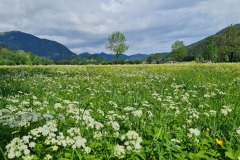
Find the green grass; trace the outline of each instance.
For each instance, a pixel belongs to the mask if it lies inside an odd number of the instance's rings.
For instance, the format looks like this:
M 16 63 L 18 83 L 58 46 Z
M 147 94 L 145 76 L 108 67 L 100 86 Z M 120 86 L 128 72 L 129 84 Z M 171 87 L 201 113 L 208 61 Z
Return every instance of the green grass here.
M 147 65 L 87 66 L 40 66 L 0 67 L 0 144 L 1 148 L 0 159 L 28 159 L 109 159 L 195 159 L 240 159 L 240 107 L 240 64 L 201 64 L 187 63 L 185 64 Z M 220 140 L 216 143 L 216 137 Z

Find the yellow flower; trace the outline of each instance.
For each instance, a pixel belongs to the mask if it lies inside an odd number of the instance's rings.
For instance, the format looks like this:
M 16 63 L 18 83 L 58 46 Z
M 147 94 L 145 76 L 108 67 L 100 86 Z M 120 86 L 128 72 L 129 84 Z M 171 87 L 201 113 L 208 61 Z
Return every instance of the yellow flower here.
M 221 140 L 217 138 L 216 139 L 216 143 L 222 146 L 224 145 L 224 142 Z

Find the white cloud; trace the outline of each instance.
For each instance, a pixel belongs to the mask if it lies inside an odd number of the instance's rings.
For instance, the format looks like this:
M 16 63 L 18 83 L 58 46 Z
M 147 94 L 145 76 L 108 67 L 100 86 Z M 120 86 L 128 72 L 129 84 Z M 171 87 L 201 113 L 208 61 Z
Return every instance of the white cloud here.
M 172 43 L 177 40 L 184 40 L 186 45 L 192 43 L 212 34 L 229 25 L 235 23 L 240 23 L 239 11 L 240 1 L 238 0 L 167 0 L 100 0 L 73 0 L 69 1 L 65 0 L 43 0 L 39 1 L 27 0 L 0 0 L 0 14 L 1 20 L 0 27 L 0 31 L 21 30 L 21 31 L 33 34 L 42 38 L 48 38 L 59 42 L 67 46 L 73 51 L 77 53 L 84 52 L 99 52 L 103 51 L 107 52 L 104 47 L 106 42 L 107 36 L 112 32 L 117 30 L 125 33 L 128 42 L 130 46 L 128 53 L 146 53 L 170 51 Z

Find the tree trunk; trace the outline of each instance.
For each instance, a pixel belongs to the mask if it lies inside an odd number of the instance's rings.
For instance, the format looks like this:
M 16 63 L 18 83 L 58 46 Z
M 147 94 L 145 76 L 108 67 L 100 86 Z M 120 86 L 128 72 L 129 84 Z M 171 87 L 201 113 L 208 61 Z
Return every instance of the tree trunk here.
M 233 58 L 234 54 L 234 53 L 230 53 L 230 61 L 232 64 L 233 61 L 234 56 Z
M 118 60 L 119 55 L 120 54 L 116 53 L 116 59 Z

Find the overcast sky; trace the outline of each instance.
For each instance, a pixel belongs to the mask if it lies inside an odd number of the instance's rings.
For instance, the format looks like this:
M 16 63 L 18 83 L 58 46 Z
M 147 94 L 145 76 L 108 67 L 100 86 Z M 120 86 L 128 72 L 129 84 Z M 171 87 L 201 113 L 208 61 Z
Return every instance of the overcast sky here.
M 126 54 L 145 53 L 150 53 L 171 51 L 171 45 L 177 40 L 183 40 L 186 45 L 193 43 L 215 33 L 231 24 L 240 23 L 240 0 L 0 0 L 0 32 L 17 30 L 33 34 L 39 37 L 57 41 L 68 47 L 69 49 L 78 54 L 83 52 L 98 53 L 103 51 L 109 53 L 105 48 L 106 40 L 109 34 L 115 31 L 119 31 L 125 34 L 129 48 Z

